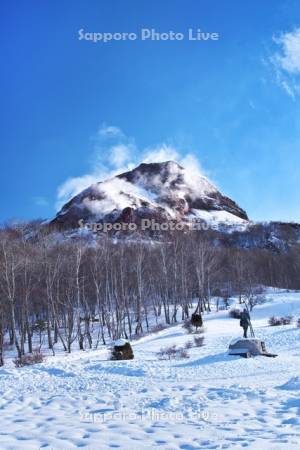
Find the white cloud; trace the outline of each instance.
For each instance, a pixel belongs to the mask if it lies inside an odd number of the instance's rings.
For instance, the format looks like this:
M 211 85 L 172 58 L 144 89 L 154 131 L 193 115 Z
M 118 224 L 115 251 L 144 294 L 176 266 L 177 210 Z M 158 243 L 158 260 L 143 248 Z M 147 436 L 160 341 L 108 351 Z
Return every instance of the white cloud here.
M 293 31 L 294 32 L 284 33 L 279 37 L 274 37 L 274 42 L 281 47 L 281 51 L 275 54 L 274 57 L 279 65 L 282 69 L 289 73 L 296 74 L 300 74 L 300 28 L 298 28 Z
M 293 83 L 286 80 L 278 79 L 280 85 L 293 100 L 295 100 L 296 96 L 297 86 Z
M 215 185 L 209 181 L 198 159 L 192 154 L 186 154 L 179 162 L 185 170 L 185 177 L 187 184 L 191 187 L 193 192 L 197 195 L 201 195 L 206 192 L 209 193 L 212 189 L 216 189 Z
M 179 153 L 178 152 L 175 148 L 171 146 L 166 144 L 162 144 L 162 145 L 152 148 L 150 148 L 146 149 L 144 155 L 142 159 L 142 162 L 148 163 L 155 162 L 162 162 L 171 160 L 174 161 L 178 161 L 179 157 Z
M 131 159 L 131 153 L 133 149 L 128 145 L 121 144 L 117 144 L 119 145 L 116 145 L 111 148 L 110 161 L 112 165 L 118 168 L 122 166 Z
M 300 29 L 299 27 L 292 30 L 294 31 L 282 33 L 278 36 L 273 37 L 273 41 L 276 47 L 270 59 L 274 68 L 277 82 L 291 98 L 295 99 L 297 94 L 300 92 L 300 49 Z
M 58 188 L 57 195 L 56 209 L 60 209 L 65 203 L 73 197 L 78 194 L 89 186 L 99 181 L 99 179 L 96 172 L 92 174 L 88 174 L 78 177 L 69 178 Z
M 58 188 L 57 195 L 56 209 L 60 209 L 63 205 L 73 197 L 91 185 L 115 175 L 123 171 L 129 170 L 132 166 L 130 163 L 132 156 L 136 149 L 134 141 L 126 136 L 119 127 L 110 125 L 102 124 L 95 135 L 91 139 L 93 146 L 93 155 L 90 162 L 91 168 L 90 173 L 79 176 L 69 178 Z

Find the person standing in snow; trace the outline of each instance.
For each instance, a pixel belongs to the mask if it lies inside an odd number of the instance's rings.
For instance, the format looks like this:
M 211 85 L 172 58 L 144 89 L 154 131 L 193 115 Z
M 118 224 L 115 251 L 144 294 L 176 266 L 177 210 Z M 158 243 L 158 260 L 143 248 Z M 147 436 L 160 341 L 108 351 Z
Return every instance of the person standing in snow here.
M 248 311 L 247 311 L 245 307 L 241 314 L 240 322 L 240 326 L 243 328 L 244 332 L 244 338 L 247 338 L 247 334 L 248 328 L 250 324 L 250 316 Z

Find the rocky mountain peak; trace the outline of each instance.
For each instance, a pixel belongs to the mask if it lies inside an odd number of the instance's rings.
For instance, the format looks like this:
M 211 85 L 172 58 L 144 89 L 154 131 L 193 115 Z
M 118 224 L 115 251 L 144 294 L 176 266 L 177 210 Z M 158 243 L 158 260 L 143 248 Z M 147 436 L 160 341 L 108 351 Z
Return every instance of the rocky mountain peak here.
M 70 200 L 58 213 L 51 223 L 63 229 L 77 228 L 79 220 L 94 222 L 115 222 L 128 216 L 129 209 L 131 220 L 137 221 L 144 217 L 153 217 L 165 220 L 187 221 L 196 219 L 214 223 L 242 223 L 248 220 L 247 213 L 232 200 L 224 195 L 204 176 L 195 171 L 187 170 L 175 161 L 166 161 L 157 163 L 143 163 L 131 170 L 104 181 L 92 185 Z

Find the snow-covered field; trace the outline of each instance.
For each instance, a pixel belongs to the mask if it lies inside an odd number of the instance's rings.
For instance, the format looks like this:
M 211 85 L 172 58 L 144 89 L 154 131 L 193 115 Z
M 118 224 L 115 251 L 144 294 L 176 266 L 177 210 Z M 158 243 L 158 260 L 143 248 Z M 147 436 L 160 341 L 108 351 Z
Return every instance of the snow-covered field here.
M 128 450 L 154 449 L 185 450 L 216 448 L 283 449 L 300 449 L 300 332 L 295 323 L 287 326 L 269 327 L 266 322 L 271 315 L 293 315 L 300 318 L 300 293 L 268 292 L 268 303 L 255 307 L 252 315 L 256 336 L 265 340 L 268 351 L 279 354 L 277 358 L 258 357 L 247 359 L 226 355 L 230 339 L 242 335 L 238 320 L 229 318 L 228 312 L 222 311 L 205 315 L 205 347 L 189 349 L 190 358 L 185 360 L 159 361 L 156 354 L 162 347 L 174 344 L 181 346 L 194 338 L 183 329 L 181 324 L 133 342 L 135 360 L 122 362 L 106 361 L 107 353 L 105 349 L 48 357 L 44 364 L 18 369 L 9 364 L 0 370 L 0 448 L 5 450 L 12 449 L 63 449 L 84 448 L 93 450 L 118 448 Z

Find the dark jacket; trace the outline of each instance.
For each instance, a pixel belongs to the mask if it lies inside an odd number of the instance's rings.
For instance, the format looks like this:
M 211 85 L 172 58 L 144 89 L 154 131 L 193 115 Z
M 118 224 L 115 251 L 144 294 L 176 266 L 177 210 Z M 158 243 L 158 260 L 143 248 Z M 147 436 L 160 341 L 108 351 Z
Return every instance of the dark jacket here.
M 247 311 L 243 311 L 241 314 L 240 322 L 240 326 L 242 327 L 246 327 L 249 326 L 250 322 L 250 316 L 248 312 Z

